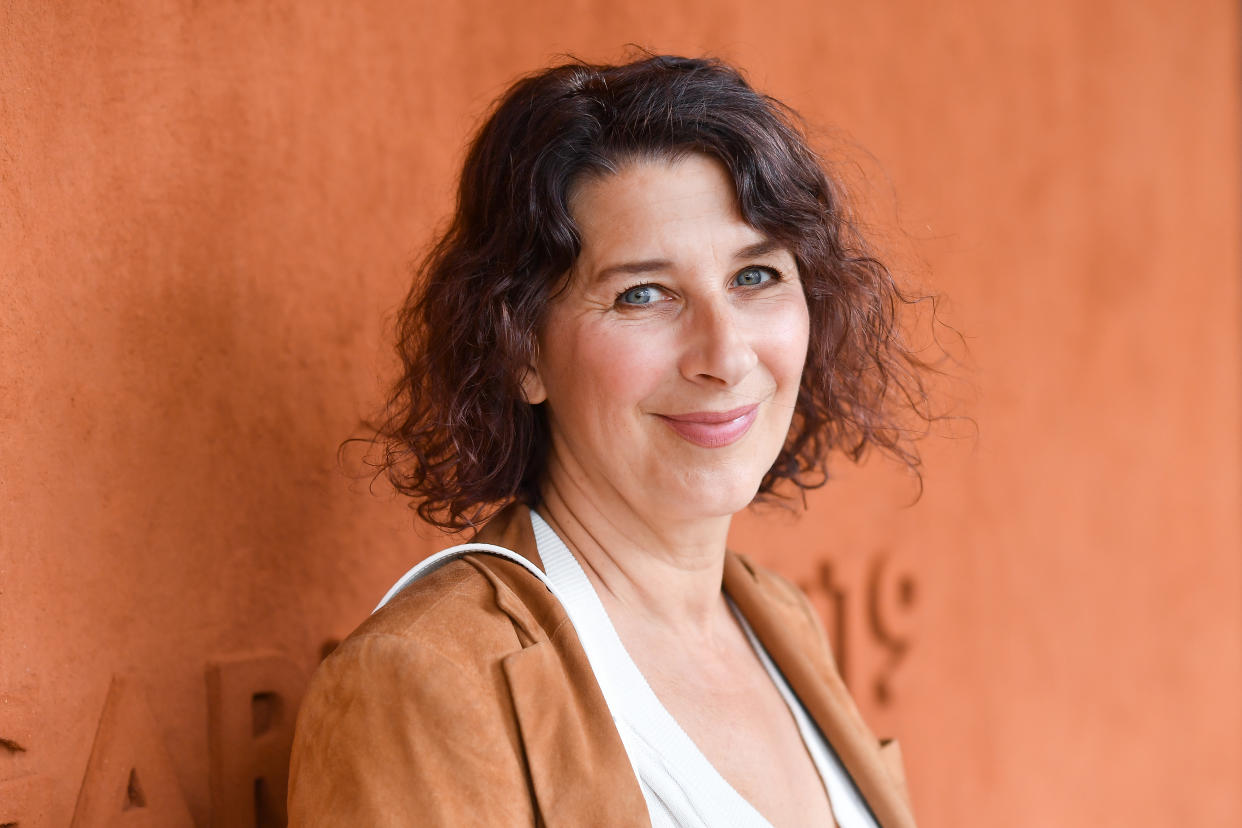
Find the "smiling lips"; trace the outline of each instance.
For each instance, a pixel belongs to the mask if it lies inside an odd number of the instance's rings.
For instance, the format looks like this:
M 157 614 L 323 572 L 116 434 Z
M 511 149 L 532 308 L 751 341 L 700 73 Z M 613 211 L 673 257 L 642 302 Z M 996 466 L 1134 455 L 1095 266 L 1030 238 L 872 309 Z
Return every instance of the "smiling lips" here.
M 657 415 L 675 432 L 684 439 L 696 445 L 707 448 L 715 448 L 727 446 L 739 440 L 750 428 L 757 416 L 758 404 L 753 404 L 728 411 L 718 412 L 707 411 L 676 415 Z

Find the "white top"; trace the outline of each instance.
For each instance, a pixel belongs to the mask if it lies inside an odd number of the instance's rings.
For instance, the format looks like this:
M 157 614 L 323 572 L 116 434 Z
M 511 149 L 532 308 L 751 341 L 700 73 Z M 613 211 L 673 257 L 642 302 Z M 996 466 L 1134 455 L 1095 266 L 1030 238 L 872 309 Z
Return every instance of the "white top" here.
M 770 828 L 770 823 L 720 775 L 662 704 L 626 651 L 593 587 L 569 549 L 533 509 L 531 513 L 540 560 L 580 639 L 635 769 L 655 828 L 700 828 L 729 826 Z M 835 820 L 843 828 L 876 828 L 876 824 L 844 767 L 731 600 L 730 606 L 790 710 L 827 791 Z
M 742 615 L 730 599 L 729 603 L 761 661 L 793 714 L 803 740 L 827 790 L 834 818 L 841 828 L 878 828 L 873 816 L 838 756 L 809 715 Z
M 771 828 L 770 823 L 720 775 L 658 699 L 623 646 L 603 606 L 577 560 L 548 524 L 532 509 L 531 518 L 543 572 L 526 559 L 506 548 L 485 544 L 465 544 L 433 555 L 405 574 L 381 601 L 377 610 L 410 583 L 465 553 L 484 552 L 513 560 L 541 579 L 562 605 L 579 638 L 610 711 L 647 803 L 653 828 Z M 729 602 L 731 608 L 790 710 L 827 791 L 834 818 L 842 828 L 877 828 L 877 824 L 842 764 L 735 606 Z

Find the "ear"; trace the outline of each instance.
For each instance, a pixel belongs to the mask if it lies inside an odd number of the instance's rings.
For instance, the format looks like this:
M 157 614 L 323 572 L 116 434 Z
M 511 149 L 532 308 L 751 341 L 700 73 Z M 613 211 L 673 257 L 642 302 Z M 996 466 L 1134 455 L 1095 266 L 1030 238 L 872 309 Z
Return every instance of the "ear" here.
M 528 365 L 521 381 L 521 389 L 524 400 L 532 406 L 543 402 L 547 399 L 547 393 L 537 368 L 533 365 Z

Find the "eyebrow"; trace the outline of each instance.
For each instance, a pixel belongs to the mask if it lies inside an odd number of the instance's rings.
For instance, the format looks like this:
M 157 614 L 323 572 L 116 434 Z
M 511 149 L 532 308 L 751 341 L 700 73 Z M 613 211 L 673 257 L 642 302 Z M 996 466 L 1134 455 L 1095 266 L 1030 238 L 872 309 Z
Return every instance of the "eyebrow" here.
M 674 264 L 668 259 L 650 259 L 611 265 L 598 271 L 594 281 L 602 281 L 611 277 L 622 275 L 637 275 L 670 270 Z M 781 249 L 785 246 L 773 239 L 764 239 L 758 242 L 739 249 L 732 257 L 736 260 L 751 259 L 761 257 Z
M 784 245 L 774 239 L 766 238 L 761 241 L 743 248 L 736 252 L 734 256 L 735 259 L 745 259 L 762 257 L 784 248 Z

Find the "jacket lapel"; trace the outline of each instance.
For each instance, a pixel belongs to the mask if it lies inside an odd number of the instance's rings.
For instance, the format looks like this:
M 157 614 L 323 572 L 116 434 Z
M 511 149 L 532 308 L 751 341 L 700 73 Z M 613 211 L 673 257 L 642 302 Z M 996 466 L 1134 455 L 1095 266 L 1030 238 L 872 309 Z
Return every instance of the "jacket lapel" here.
M 525 646 L 502 659 L 502 667 L 510 692 L 533 790 L 543 823 L 551 828 L 589 825 L 611 828 L 650 828 L 647 806 L 609 710 L 575 632 L 560 604 L 548 598 L 546 587 L 518 565 L 498 559 L 488 559 L 486 575 L 494 582 L 498 607 L 512 617 Z M 474 540 L 506 546 L 542 568 L 527 508 L 513 505 L 494 518 Z
M 567 663 L 550 641 L 536 643 L 503 659 L 503 667 L 511 691 L 535 797 L 544 823 L 549 826 L 605 826 L 609 828 L 648 828 L 647 807 L 611 717 L 597 686 L 588 686 L 575 673 L 590 666 Z
M 914 828 L 914 821 L 897 782 L 885 767 L 878 743 L 868 730 L 822 644 L 810 608 L 801 603 L 793 587 L 766 573 L 762 575 L 743 558 L 729 552 L 725 562 L 724 587 L 845 766 L 882 828 Z

